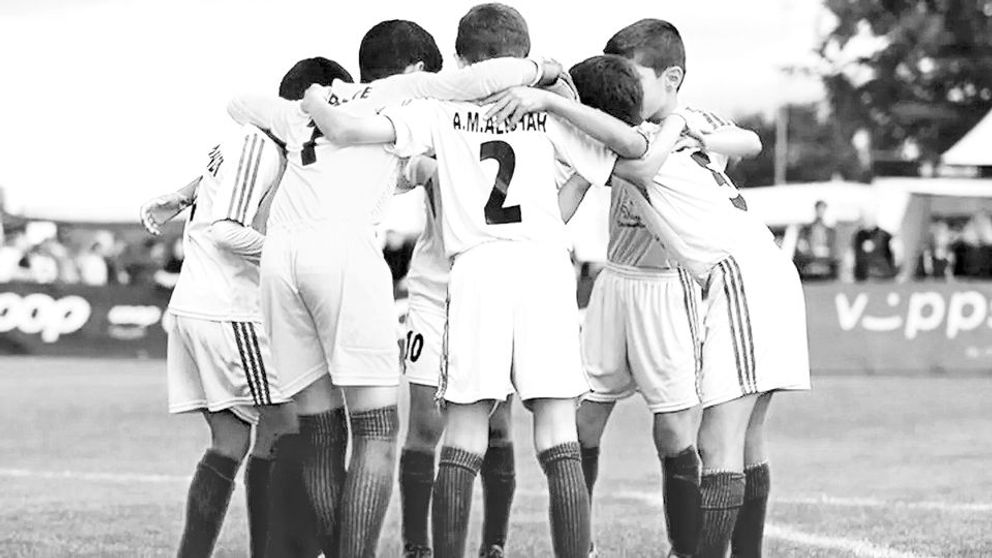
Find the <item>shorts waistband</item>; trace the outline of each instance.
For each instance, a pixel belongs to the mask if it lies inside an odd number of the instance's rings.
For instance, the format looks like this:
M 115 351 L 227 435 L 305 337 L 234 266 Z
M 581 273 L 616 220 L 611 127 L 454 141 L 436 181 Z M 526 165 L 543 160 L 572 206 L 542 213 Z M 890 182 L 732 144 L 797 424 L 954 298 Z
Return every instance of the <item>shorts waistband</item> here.
M 642 268 L 631 266 L 626 266 L 613 263 L 607 263 L 605 269 L 610 270 L 611 272 L 621 276 L 636 279 L 669 279 L 678 276 L 678 268 L 673 267 L 664 269 L 654 268 Z

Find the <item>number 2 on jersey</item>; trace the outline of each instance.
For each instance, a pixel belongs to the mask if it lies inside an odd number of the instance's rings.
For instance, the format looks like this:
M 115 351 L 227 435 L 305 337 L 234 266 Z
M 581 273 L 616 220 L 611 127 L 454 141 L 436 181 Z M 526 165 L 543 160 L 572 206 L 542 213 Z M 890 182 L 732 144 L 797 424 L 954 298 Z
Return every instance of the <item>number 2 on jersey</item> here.
M 484 209 L 487 224 L 503 224 L 518 223 L 522 222 L 521 209 L 519 205 L 504 207 L 509 186 L 514 173 L 516 160 L 513 148 L 504 141 L 495 140 L 482 143 L 480 147 L 480 161 L 495 159 L 498 164 L 498 168 L 494 185 Z

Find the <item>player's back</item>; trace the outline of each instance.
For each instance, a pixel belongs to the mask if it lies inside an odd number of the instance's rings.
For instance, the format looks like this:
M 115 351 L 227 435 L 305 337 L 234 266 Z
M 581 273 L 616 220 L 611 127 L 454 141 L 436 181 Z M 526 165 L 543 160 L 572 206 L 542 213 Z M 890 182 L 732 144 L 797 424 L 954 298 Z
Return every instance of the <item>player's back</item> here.
M 379 220 L 396 180 L 397 159 L 380 146 L 343 146 L 327 141 L 295 101 L 246 97 L 233 100 L 229 110 L 238 121 L 250 121 L 269 128 L 271 132 L 286 143 L 287 167 L 277 196 L 272 205 L 269 226 L 273 231 L 292 229 L 301 225 L 325 225 L 372 234 L 373 225 Z M 343 109 L 354 115 L 368 116 L 375 113 L 375 105 L 367 100 L 358 100 L 347 104 Z
M 222 143 L 212 150 L 198 187 L 196 200 L 190 211 L 183 238 L 185 256 L 182 269 L 170 303 L 172 313 L 198 318 L 233 321 L 253 321 L 259 318 L 258 297 L 259 273 L 258 262 L 230 252 L 217 244 L 210 231 L 212 224 L 227 219 L 263 232 L 268 214 L 266 206 L 278 184 L 284 165 L 284 157 L 280 146 L 260 130 L 251 126 L 232 126 Z
M 594 183 L 604 183 L 612 168 L 615 155 L 554 116 L 543 112 L 526 114 L 520 122 L 513 125 L 486 119 L 487 107 L 471 103 L 418 100 L 386 111 L 397 131 L 396 151 L 403 156 L 433 151 L 438 159 L 438 188 L 444 208 L 441 214 L 444 243 L 448 256 L 454 257 L 476 246 L 495 241 L 534 241 L 567 251 L 569 242 L 558 204 L 556 182 L 556 157 L 575 166 L 580 173 Z

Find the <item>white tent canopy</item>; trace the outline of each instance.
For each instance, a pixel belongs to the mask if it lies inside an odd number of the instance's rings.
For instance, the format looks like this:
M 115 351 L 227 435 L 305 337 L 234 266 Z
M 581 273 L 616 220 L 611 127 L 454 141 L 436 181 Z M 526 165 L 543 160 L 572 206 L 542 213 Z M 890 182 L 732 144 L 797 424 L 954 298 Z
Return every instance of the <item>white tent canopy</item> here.
M 942 158 L 943 164 L 954 165 L 979 166 L 992 166 L 992 112 L 990 112 L 959 141 L 943 154 Z

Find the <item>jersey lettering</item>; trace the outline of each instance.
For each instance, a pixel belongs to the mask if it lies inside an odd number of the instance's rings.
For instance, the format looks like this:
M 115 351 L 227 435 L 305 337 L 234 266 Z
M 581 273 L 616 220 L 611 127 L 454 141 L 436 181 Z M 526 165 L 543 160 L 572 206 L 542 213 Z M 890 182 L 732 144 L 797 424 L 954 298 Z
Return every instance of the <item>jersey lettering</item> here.
M 487 224 L 505 224 L 518 223 L 522 222 L 521 209 L 519 205 L 504 207 L 509 186 L 515 170 L 516 160 L 513 148 L 504 141 L 495 140 L 483 143 L 480 147 L 480 161 L 495 159 L 499 165 L 494 185 L 484 209 Z

